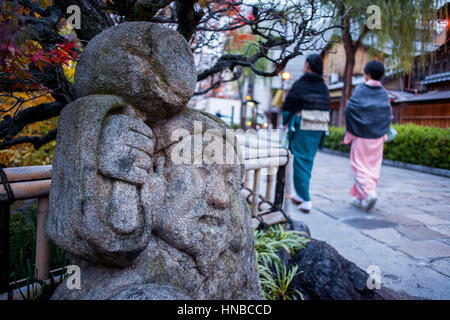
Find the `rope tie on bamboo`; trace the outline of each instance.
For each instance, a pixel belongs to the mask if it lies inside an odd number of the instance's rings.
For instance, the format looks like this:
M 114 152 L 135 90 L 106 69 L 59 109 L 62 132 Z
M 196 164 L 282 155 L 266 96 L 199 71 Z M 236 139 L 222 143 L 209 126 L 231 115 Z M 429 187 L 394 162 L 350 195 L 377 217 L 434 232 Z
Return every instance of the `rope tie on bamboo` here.
M 261 216 L 257 215 L 259 216 L 253 217 L 256 218 L 259 222 L 257 229 L 267 230 L 269 226 L 264 220 Z
M 11 204 L 15 201 L 15 199 L 14 194 L 12 190 L 8 179 L 3 169 L 7 167 L 3 164 L 0 164 L 0 171 L 1 183 L 4 185 L 8 199 L 8 203 Z

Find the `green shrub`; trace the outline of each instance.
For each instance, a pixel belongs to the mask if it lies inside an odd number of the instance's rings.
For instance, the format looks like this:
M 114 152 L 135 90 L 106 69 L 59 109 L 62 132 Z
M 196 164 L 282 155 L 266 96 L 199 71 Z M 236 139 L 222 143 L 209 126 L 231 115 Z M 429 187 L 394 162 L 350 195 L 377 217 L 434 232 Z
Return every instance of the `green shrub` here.
M 342 145 L 341 142 L 345 133 L 345 128 L 343 127 L 330 127 L 329 130 L 329 135 L 325 140 L 325 145 L 324 143 L 325 148 L 346 152 L 350 152 L 350 146 L 348 145 Z
M 235 130 L 239 129 L 240 128 L 240 124 L 233 123 L 231 126 L 232 129 Z
M 445 169 L 450 169 L 450 129 L 445 129 L 433 127 L 424 127 L 411 124 L 405 125 L 393 125 L 399 134 L 393 141 L 385 144 L 384 157 L 387 159 L 404 162 Z
M 30 274 L 33 275 L 33 265 L 35 260 L 36 230 L 36 219 L 37 207 L 33 206 L 26 213 L 16 212 L 11 213 L 10 218 L 10 266 L 11 280 L 16 281 L 28 277 Z
M 34 276 L 35 251 L 36 243 L 36 228 L 37 206 L 35 205 L 25 212 L 12 212 L 10 216 L 10 280 L 14 282 L 22 279 L 29 278 Z M 68 254 L 51 242 L 51 258 L 50 265 L 51 269 L 54 269 L 67 266 L 68 261 Z
M 398 131 L 398 136 L 392 141 L 384 145 L 384 158 L 391 160 L 445 169 L 450 169 L 450 129 L 446 129 L 433 127 L 425 127 L 412 124 L 400 125 L 398 124 L 393 126 Z M 325 141 L 325 147 L 335 150 L 349 152 L 351 146 L 343 146 L 341 143 L 346 128 L 329 127 L 330 135 Z
M 305 238 L 302 232 L 285 230 L 281 224 L 271 226 L 267 231 L 260 230 L 256 230 L 254 236 L 257 265 L 264 298 L 272 300 L 288 300 L 300 298 L 303 299 L 302 293 L 290 286 L 294 277 L 300 273 L 297 266 L 292 266 L 287 269 L 277 254 L 278 248 L 284 248 L 293 257 L 301 249 L 305 247 L 309 239 Z

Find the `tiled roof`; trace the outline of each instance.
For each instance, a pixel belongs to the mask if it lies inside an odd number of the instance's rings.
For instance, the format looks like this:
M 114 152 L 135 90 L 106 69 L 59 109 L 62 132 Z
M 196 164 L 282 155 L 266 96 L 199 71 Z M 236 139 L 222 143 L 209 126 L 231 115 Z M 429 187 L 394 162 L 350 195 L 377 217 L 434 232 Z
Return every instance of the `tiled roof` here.
M 408 102 L 419 102 L 423 101 L 442 100 L 450 100 L 450 90 L 445 90 L 447 91 L 434 91 L 423 94 L 417 95 L 415 95 L 411 97 L 406 97 L 395 100 L 395 103 Z
M 426 76 L 424 80 L 420 83 L 423 84 L 427 84 L 441 82 L 446 81 L 450 81 L 450 72 L 447 72 L 443 73 L 435 74 L 428 76 Z
M 399 101 L 408 99 L 416 96 L 415 94 L 410 92 L 397 90 L 387 90 L 389 97 L 392 100 Z

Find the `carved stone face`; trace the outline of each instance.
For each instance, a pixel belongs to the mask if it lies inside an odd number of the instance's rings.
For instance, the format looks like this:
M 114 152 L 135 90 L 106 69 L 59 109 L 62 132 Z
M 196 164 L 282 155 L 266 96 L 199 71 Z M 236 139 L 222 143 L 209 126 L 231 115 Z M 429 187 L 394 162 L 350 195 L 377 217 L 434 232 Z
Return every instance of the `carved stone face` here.
M 181 142 L 171 144 L 166 141 L 169 146 L 163 150 L 165 157 L 164 177 L 166 180 L 165 199 L 164 205 L 154 209 L 155 235 L 179 250 L 187 253 L 193 257 L 201 274 L 208 277 L 215 269 L 210 267 L 215 264 L 226 250 L 238 252 L 242 249 L 246 242 L 243 226 L 244 215 L 247 211 L 241 207 L 240 196 L 240 185 L 243 174 L 243 167 L 240 163 L 226 164 L 225 159 L 220 163 L 213 163 L 212 159 L 208 159 L 208 153 L 204 151 L 201 163 L 190 163 L 184 164 L 174 163 L 172 157 Z M 157 139 L 167 139 L 167 135 L 184 122 L 187 128 L 194 120 L 189 114 L 169 121 L 160 128 L 155 129 Z M 212 129 L 222 135 L 214 137 L 225 142 L 225 134 L 226 126 L 200 114 L 201 121 L 205 130 Z M 203 136 L 203 151 L 210 142 Z M 236 153 L 234 139 L 228 147 Z M 225 144 L 220 145 L 225 149 Z
M 166 167 L 167 172 L 165 176 L 167 179 L 166 202 L 161 211 L 156 208 L 157 226 L 154 231 L 156 235 L 172 246 L 193 256 L 201 273 L 209 277 L 208 271 L 214 271 L 211 267 L 224 251 L 231 248 L 238 252 L 241 247 L 242 235 L 236 232 L 240 228 L 242 209 L 238 201 L 241 172 L 240 166 L 218 165 L 170 165 Z
M 114 94 L 123 98 L 132 106 L 140 109 L 147 115 L 150 122 L 156 122 L 181 111 L 194 93 L 196 82 L 196 72 L 192 53 L 185 39 L 175 31 L 155 24 L 140 22 L 130 22 L 121 24 L 104 31 L 91 40 L 83 52 L 76 68 L 75 77 L 78 97 L 96 94 Z

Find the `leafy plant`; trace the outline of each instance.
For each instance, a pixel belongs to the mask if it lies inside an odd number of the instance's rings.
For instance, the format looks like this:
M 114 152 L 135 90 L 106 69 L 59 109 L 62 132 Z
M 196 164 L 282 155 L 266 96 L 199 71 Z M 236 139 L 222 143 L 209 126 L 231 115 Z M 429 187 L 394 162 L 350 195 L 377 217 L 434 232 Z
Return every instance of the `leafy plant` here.
M 275 260 L 273 263 L 275 269 L 275 273 L 266 265 L 262 264 L 258 264 L 258 269 L 260 277 L 263 293 L 264 298 L 271 300 L 296 300 L 298 296 L 303 300 L 304 298 L 301 292 L 296 289 L 291 288 L 290 285 L 296 275 L 300 274 L 300 272 L 297 272 L 299 266 L 294 266 L 287 270 L 286 266 L 278 260 Z
M 77 59 L 77 53 L 78 45 L 76 41 L 70 41 L 67 39 L 61 43 L 57 43 L 51 48 L 42 46 L 42 44 L 31 39 L 36 37 L 36 30 L 29 27 L 36 23 L 30 23 L 30 16 L 26 15 L 30 12 L 15 1 L 3 1 L 0 5 L 0 72 L 7 75 L 14 83 L 12 90 L 20 89 L 25 91 L 30 90 L 44 90 L 47 88 L 35 78 L 30 70 L 30 65 L 34 65 L 43 75 L 45 66 L 66 65 Z M 37 15 L 32 18 L 38 20 Z
M 16 282 L 23 280 L 21 286 L 26 289 L 18 290 L 23 299 L 39 299 L 51 286 L 46 284 L 40 285 L 35 281 L 35 269 L 34 264 L 36 256 L 35 247 L 36 249 L 36 227 L 37 205 L 34 205 L 24 212 L 12 212 L 10 216 L 10 278 L 12 282 Z M 65 268 L 68 262 L 68 254 L 51 242 L 50 251 L 51 260 L 50 263 L 50 269 Z M 56 281 L 56 285 L 63 281 L 65 277 L 61 277 Z
M 398 136 L 392 141 L 384 145 L 384 158 L 391 160 L 450 170 L 450 129 L 446 129 L 434 127 L 425 127 L 412 124 L 407 124 L 403 125 L 397 124 L 393 126 L 398 131 Z M 346 152 L 350 152 L 350 146 L 345 146 L 341 144 L 345 132 L 345 128 L 329 127 L 330 134 L 325 141 L 325 147 L 335 150 Z
M 301 232 L 289 230 L 285 230 L 281 224 L 278 224 L 270 227 L 267 231 L 255 230 L 255 242 L 256 258 L 264 297 L 271 300 L 280 300 L 278 299 L 288 300 L 300 298 L 303 299 L 303 295 L 297 290 L 290 287 L 291 283 L 295 276 L 299 274 L 298 270 L 298 266 L 293 266 L 288 269 L 280 259 L 277 253 L 279 248 L 284 248 L 293 257 L 300 249 L 304 248 L 309 240 Z
M 33 205 L 28 211 L 23 213 L 19 212 L 13 212 L 10 216 L 10 264 L 11 278 L 17 280 L 23 279 L 30 274 L 31 263 L 35 261 L 36 231 L 36 224 L 37 206 Z
M 324 146 L 327 148 L 335 150 L 349 153 L 350 151 L 350 145 L 344 145 L 341 143 L 343 139 L 345 132 L 345 127 L 329 127 L 329 135 L 330 136 L 326 137 Z
M 19 272 L 26 272 L 26 277 L 23 279 L 26 281 L 19 281 L 24 278 L 19 277 L 14 270 L 11 274 L 10 278 L 14 283 L 21 282 L 20 288 L 16 288 L 23 300 L 36 300 L 40 298 L 46 288 L 45 282 L 41 287 L 35 280 L 34 274 L 35 276 L 34 268 L 31 264 L 29 258 L 25 261 L 21 260 L 21 263 L 25 263 L 26 271 L 22 270 Z

